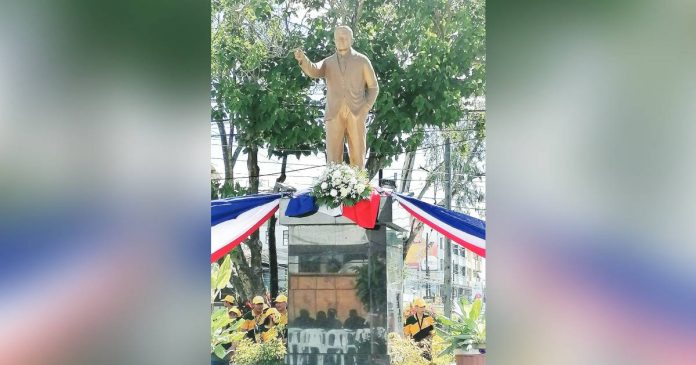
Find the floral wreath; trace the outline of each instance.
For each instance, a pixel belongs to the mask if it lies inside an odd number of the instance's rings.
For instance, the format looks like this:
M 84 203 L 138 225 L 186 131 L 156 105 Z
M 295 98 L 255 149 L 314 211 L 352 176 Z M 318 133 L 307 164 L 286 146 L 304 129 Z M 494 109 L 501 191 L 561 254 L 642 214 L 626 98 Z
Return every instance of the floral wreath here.
M 318 205 L 325 205 L 331 208 L 336 208 L 342 205 L 351 206 L 364 199 L 369 198 L 372 188 L 369 184 L 368 176 L 366 171 L 343 163 L 340 164 L 330 163 L 315 183 L 311 193 L 315 198 Z

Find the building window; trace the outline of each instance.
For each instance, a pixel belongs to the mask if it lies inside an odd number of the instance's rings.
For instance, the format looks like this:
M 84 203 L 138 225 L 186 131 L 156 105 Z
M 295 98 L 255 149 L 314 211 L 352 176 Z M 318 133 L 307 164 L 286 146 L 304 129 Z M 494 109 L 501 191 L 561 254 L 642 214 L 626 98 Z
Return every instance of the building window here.
M 455 264 L 454 267 L 453 272 L 456 276 L 459 272 L 459 265 Z
M 439 239 L 439 245 L 440 249 L 443 249 L 443 239 L 441 236 Z
M 288 245 L 289 237 L 289 230 L 284 230 L 283 233 L 283 246 L 287 246 Z
M 444 259 L 440 259 L 440 270 L 444 270 Z

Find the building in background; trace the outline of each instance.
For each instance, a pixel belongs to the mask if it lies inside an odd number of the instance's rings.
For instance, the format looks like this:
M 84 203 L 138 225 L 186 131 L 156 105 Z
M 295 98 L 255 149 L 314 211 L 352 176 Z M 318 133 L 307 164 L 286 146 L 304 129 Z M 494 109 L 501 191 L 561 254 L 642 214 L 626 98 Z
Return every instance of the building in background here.
M 416 297 L 421 297 L 429 299 L 439 307 L 442 303 L 441 297 L 444 284 L 444 278 L 445 236 L 426 226 L 414 240 L 406 256 L 405 262 L 404 289 L 404 301 L 407 302 Z M 484 298 L 485 286 L 485 260 L 467 249 L 455 243 L 452 243 L 452 297 L 455 301 L 462 297 L 471 300 L 478 295 Z M 429 243 L 427 250 L 428 254 L 426 260 L 426 239 Z

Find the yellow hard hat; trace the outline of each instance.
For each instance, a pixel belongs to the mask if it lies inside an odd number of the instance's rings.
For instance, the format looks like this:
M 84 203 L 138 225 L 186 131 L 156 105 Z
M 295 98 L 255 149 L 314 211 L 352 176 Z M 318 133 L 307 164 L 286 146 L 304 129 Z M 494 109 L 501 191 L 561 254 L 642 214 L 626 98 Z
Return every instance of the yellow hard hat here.
M 426 307 L 427 305 L 427 303 L 421 298 L 417 298 L 413 301 L 413 305 L 416 307 Z
M 264 299 L 260 296 L 255 296 L 252 301 L 253 304 L 264 304 Z
M 234 297 L 230 295 L 226 295 L 223 300 L 224 301 L 230 303 L 234 303 L 235 301 Z
M 288 297 L 282 294 L 279 294 L 275 301 L 276 303 L 281 302 L 287 303 Z
M 235 313 L 238 317 L 241 317 L 242 315 L 240 310 L 235 306 L 236 307 L 231 307 L 228 312 L 228 313 L 231 312 Z
M 270 308 L 266 310 L 264 314 L 264 318 L 266 318 L 270 316 L 273 318 L 274 322 L 276 322 L 278 321 L 280 317 L 280 313 L 274 308 Z

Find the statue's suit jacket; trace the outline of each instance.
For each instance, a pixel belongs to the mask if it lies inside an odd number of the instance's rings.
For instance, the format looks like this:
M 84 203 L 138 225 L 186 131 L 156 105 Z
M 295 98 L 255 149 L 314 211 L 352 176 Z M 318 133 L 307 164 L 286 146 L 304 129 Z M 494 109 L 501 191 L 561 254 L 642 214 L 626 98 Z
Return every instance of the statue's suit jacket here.
M 316 64 L 311 62 L 306 58 L 300 65 L 302 69 L 308 76 L 316 78 L 325 78 L 327 85 L 327 98 L 325 114 L 325 120 L 330 120 L 335 118 L 344 103 L 348 106 L 353 115 L 357 117 L 362 108 L 367 104 L 369 110 L 375 102 L 379 89 L 375 73 L 370 61 L 367 57 L 351 48 L 350 52 L 343 58 L 347 59 L 344 73 L 339 68 L 338 55 L 335 53 Z

